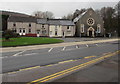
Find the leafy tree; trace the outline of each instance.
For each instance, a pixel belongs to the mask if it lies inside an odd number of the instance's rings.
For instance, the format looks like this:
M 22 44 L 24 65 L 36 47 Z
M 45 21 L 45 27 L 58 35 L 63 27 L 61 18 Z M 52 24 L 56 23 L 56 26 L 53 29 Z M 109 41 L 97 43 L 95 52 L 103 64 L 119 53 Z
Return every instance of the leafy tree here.
M 0 15 L 0 16 L 2 16 L 2 23 L 0 23 L 0 26 L 1 26 L 1 24 L 2 24 L 2 31 L 4 31 L 7 30 L 7 19 L 8 19 L 9 15 Z M 1 21 L 0 22 L 1 22 Z

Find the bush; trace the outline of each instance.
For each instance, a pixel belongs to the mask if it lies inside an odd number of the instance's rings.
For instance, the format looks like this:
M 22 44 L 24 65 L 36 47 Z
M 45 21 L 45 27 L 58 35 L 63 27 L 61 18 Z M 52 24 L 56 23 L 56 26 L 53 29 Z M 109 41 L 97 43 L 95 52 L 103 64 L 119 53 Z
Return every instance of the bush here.
M 3 34 L 2 34 L 5 39 L 6 40 L 10 40 L 10 38 L 17 37 L 19 37 L 19 34 L 14 32 L 11 30 L 5 30 L 7 31 L 3 32 Z

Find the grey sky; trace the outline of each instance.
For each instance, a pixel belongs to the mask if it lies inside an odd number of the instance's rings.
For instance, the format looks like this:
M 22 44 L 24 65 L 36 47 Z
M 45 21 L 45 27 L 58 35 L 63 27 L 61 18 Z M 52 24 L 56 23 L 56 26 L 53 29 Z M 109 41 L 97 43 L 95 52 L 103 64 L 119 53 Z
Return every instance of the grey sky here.
M 22 13 L 31 14 L 29 15 L 33 14 L 34 11 L 49 11 L 53 12 L 55 17 L 61 17 L 70 13 L 73 13 L 76 9 L 87 8 L 92 7 L 94 9 L 100 9 L 100 8 L 105 6 L 105 7 L 109 6 L 113 7 L 119 2 L 1 2 L 0 5 L 0 10 L 6 10 L 18 12 Z

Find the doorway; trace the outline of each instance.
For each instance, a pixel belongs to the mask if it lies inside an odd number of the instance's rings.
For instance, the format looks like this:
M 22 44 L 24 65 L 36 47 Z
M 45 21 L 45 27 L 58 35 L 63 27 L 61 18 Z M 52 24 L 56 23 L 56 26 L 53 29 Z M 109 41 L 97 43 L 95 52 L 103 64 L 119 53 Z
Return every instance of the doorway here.
M 87 36 L 91 37 L 95 37 L 94 33 L 95 35 L 94 30 L 95 32 L 94 28 L 90 27 L 91 28 L 88 28 L 87 32 Z
M 89 33 L 89 37 L 92 37 L 92 31 L 90 29 Z

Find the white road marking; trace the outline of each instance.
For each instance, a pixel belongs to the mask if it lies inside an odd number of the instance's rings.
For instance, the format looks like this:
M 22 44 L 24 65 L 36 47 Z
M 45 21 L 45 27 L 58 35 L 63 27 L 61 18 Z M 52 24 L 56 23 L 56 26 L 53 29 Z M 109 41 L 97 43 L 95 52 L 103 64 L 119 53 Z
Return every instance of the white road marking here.
M 23 50 L 25 51 L 22 51 L 13 55 L 13 56 L 17 56 L 17 55 L 21 54 L 27 50 Z
M 51 52 L 53 48 L 50 48 L 48 52 Z
M 98 46 L 98 44 L 94 44 L 97 46 Z
M 38 53 L 32 53 L 28 54 L 24 54 L 24 56 L 31 55 L 40 54 Z M 21 56 L 22 56 L 22 55 L 21 54 Z
M 76 47 L 77 48 L 79 48 L 77 44 Z
M 89 47 L 87 43 L 86 46 L 87 47 Z
M 66 47 L 63 47 L 62 51 L 63 50 L 64 51 Z

